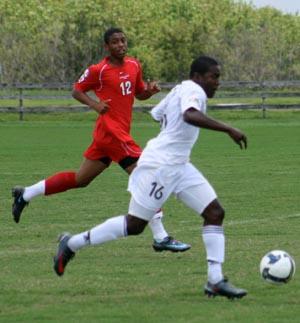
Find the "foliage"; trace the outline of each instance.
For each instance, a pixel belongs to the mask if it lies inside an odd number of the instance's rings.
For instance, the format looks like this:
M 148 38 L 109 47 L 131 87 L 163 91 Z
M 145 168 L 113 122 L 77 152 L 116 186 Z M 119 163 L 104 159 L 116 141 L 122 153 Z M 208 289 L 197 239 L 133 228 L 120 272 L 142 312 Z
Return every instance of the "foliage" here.
M 0 0 L 0 62 L 2 70 L 1 82 L 41 82 L 74 81 L 89 64 L 98 62 L 105 54 L 102 44 L 102 33 L 110 26 L 122 26 L 129 38 L 129 53 L 139 58 L 143 64 L 146 77 L 159 79 L 163 81 L 176 81 L 187 77 L 191 60 L 200 54 L 209 54 L 220 60 L 224 66 L 224 78 L 237 80 L 296 79 L 300 77 L 300 50 L 299 46 L 300 32 L 300 20 L 298 14 L 292 15 L 284 14 L 277 10 L 270 8 L 256 9 L 252 6 L 241 1 L 227 0 L 208 1 L 204 0 L 145 0 L 141 1 L 127 0 L 106 1 L 102 0 L 34 0 L 21 1 Z

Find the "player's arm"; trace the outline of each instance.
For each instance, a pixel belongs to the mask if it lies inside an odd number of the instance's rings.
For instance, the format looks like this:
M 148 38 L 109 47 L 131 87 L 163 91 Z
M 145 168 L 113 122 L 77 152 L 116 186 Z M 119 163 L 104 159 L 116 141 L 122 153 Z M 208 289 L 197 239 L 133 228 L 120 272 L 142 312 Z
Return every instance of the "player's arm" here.
M 81 103 L 86 105 L 100 114 L 103 114 L 108 110 L 109 106 L 108 104 L 109 100 L 103 101 L 97 101 L 90 97 L 89 95 L 82 91 L 77 89 L 74 86 L 72 93 L 72 97 L 77 100 Z
M 79 79 L 73 86 L 72 96 L 81 103 L 86 105 L 100 114 L 104 114 L 108 109 L 109 107 L 107 103 L 109 101 L 97 101 L 87 94 L 88 91 L 95 90 L 99 85 L 99 71 L 97 65 L 90 65 L 84 72 Z
M 160 88 L 157 82 L 153 81 L 149 82 L 151 81 L 148 80 L 143 91 L 136 94 L 135 97 L 139 100 L 145 100 L 149 98 L 155 94 L 159 92 L 160 92 Z
M 185 111 L 183 115 L 184 121 L 190 124 L 198 127 L 227 133 L 241 148 L 247 148 L 247 138 L 244 133 L 239 130 L 219 121 L 207 116 L 202 112 L 196 109 L 191 107 Z

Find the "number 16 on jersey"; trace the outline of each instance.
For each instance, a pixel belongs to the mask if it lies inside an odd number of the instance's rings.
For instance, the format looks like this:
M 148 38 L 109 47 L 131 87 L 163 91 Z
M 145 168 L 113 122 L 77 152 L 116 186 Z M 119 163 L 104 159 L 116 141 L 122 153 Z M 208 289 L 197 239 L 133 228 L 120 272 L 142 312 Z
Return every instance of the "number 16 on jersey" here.
M 150 197 L 152 196 L 156 199 L 158 200 L 162 198 L 163 194 L 163 193 L 162 189 L 163 191 L 164 186 L 158 186 L 157 182 L 153 182 L 151 183 L 152 185 L 152 189 L 149 195 Z

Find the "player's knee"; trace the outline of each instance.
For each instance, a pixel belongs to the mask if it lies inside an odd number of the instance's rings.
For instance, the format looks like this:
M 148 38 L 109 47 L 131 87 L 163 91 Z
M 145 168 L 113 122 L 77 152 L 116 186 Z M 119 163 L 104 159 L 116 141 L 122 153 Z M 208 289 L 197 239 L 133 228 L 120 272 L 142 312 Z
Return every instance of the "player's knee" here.
M 79 188 L 83 188 L 88 186 L 90 182 L 77 182 L 77 187 Z
M 147 224 L 147 221 L 140 219 L 130 215 L 128 215 L 127 218 L 127 234 L 130 235 L 137 235 L 141 234 L 144 230 Z
M 137 235 L 141 234 L 144 230 L 144 227 L 137 225 L 132 225 L 128 227 L 127 230 L 128 235 Z
M 220 206 L 215 208 L 212 211 L 211 217 L 211 221 L 215 223 L 222 224 L 223 221 L 225 216 L 225 210 Z
M 223 222 L 225 215 L 225 211 L 222 206 L 221 206 L 217 200 L 215 200 L 204 210 L 203 214 L 202 214 L 205 220 L 205 224 L 217 225 L 221 225 Z
M 82 188 L 86 187 L 90 184 L 92 180 L 90 179 L 80 178 L 76 178 L 76 183 L 78 188 Z

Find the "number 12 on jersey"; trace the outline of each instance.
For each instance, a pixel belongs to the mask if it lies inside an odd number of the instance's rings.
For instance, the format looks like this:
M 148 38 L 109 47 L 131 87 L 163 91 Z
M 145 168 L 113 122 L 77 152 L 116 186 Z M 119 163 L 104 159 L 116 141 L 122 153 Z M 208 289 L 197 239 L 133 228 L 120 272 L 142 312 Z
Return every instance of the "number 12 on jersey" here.
M 132 93 L 131 88 L 131 82 L 129 81 L 124 81 L 126 82 L 121 82 L 120 85 L 122 92 L 122 94 L 123 96 L 128 95 Z

